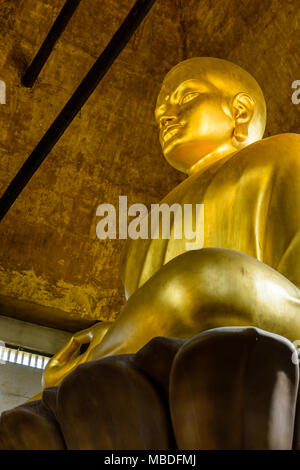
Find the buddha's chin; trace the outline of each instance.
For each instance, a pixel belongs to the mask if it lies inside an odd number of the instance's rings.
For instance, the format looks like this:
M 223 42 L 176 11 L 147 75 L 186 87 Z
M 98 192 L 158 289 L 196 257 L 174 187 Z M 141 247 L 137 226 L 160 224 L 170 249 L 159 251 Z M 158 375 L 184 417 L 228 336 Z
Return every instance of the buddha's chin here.
M 172 167 L 181 172 L 187 174 L 189 173 L 189 167 L 184 164 L 184 163 L 174 160 L 171 158 L 165 155 L 164 155 L 166 160 Z
M 164 157 L 171 166 L 180 171 L 187 174 L 189 173 L 189 169 L 195 164 L 202 158 L 201 152 L 199 152 L 199 145 L 195 146 L 195 143 L 190 143 L 180 144 L 176 145 L 176 142 L 173 142 L 168 145 L 165 145 L 163 148 Z

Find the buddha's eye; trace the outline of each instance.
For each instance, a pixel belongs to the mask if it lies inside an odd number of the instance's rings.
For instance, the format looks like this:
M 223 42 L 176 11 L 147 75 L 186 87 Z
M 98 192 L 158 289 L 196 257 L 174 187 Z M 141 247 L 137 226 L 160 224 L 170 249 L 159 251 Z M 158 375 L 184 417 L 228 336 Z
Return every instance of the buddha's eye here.
M 192 100 L 198 96 L 199 96 L 200 93 L 198 92 L 190 92 L 183 96 L 181 100 L 181 104 L 184 104 Z

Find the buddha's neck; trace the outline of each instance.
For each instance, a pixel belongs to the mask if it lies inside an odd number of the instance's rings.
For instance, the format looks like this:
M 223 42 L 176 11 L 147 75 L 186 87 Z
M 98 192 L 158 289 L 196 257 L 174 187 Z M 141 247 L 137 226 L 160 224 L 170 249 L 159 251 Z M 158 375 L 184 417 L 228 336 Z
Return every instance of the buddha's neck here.
M 232 146 L 227 144 L 204 156 L 189 169 L 187 174 L 189 176 L 195 173 L 203 172 L 208 167 L 212 165 L 218 161 L 224 160 L 224 162 L 230 157 L 238 150 Z

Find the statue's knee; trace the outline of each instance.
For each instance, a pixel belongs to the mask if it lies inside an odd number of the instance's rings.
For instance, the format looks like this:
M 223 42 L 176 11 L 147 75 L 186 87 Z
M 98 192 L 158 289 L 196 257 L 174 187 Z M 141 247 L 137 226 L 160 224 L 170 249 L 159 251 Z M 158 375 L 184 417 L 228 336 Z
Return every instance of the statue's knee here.
M 180 258 L 184 264 L 185 263 L 188 265 L 195 264 L 199 264 L 199 266 L 203 266 L 211 264 L 217 264 L 219 265 L 230 260 L 233 261 L 239 259 L 243 254 L 237 251 L 233 250 L 218 248 L 203 248 L 201 249 L 188 251 L 177 257 L 178 261 Z
M 244 278 L 250 278 L 253 272 L 260 272 L 264 265 L 257 260 L 241 252 L 234 250 L 214 248 L 206 248 L 190 253 L 189 263 L 196 276 L 197 276 L 204 281 L 210 281 L 211 286 L 215 281 L 219 286 L 221 280 L 224 287 L 227 281 L 232 282 L 239 282 Z
M 199 313 L 203 311 L 218 315 L 219 310 L 227 305 L 231 305 L 234 297 L 233 292 L 237 288 L 242 290 L 241 278 L 243 274 L 247 277 L 248 273 L 247 260 L 242 259 L 244 254 L 230 250 L 212 249 L 194 250 L 179 256 L 165 273 L 164 286 L 164 297 L 172 310 L 184 313 L 184 318 L 188 321 L 199 321 Z
M 206 297 L 207 290 L 212 288 L 212 279 L 211 272 L 215 272 L 216 280 L 219 279 L 221 266 L 220 259 L 220 255 L 213 250 L 208 250 L 196 250 L 187 252 L 179 256 L 166 265 L 162 274 L 164 278 L 157 277 L 160 286 L 163 286 L 162 293 L 167 304 L 178 311 L 183 311 L 187 316 L 187 312 L 193 310 L 198 304 L 200 299 Z
M 178 273 L 182 273 L 181 278 L 184 284 L 186 283 L 187 287 L 191 285 L 191 282 L 195 282 L 204 287 L 209 280 L 210 285 L 214 281 L 220 281 L 220 277 L 231 272 L 242 271 L 245 264 L 245 255 L 236 251 L 214 248 L 206 248 L 199 250 L 195 250 L 187 252 L 175 259 L 174 265 L 171 267 L 171 271 L 175 279 L 178 279 Z

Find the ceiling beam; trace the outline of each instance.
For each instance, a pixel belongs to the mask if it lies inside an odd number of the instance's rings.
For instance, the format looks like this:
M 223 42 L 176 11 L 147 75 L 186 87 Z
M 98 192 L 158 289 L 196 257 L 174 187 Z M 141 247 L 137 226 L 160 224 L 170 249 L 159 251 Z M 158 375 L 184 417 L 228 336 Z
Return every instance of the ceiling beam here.
M 31 88 L 36 81 L 40 73 L 47 61 L 57 41 L 60 37 L 71 19 L 77 8 L 81 0 L 67 0 L 55 21 L 47 36 L 38 52 L 34 58 L 31 64 L 22 78 L 22 84 L 26 87 Z
M 52 149 L 59 140 L 100 82 L 129 41 L 136 30 L 154 4 L 156 0 L 137 0 L 135 4 L 120 27 L 88 73 L 58 116 L 27 159 L 2 196 L 0 200 L 0 220 L 2 220 L 10 208 Z

